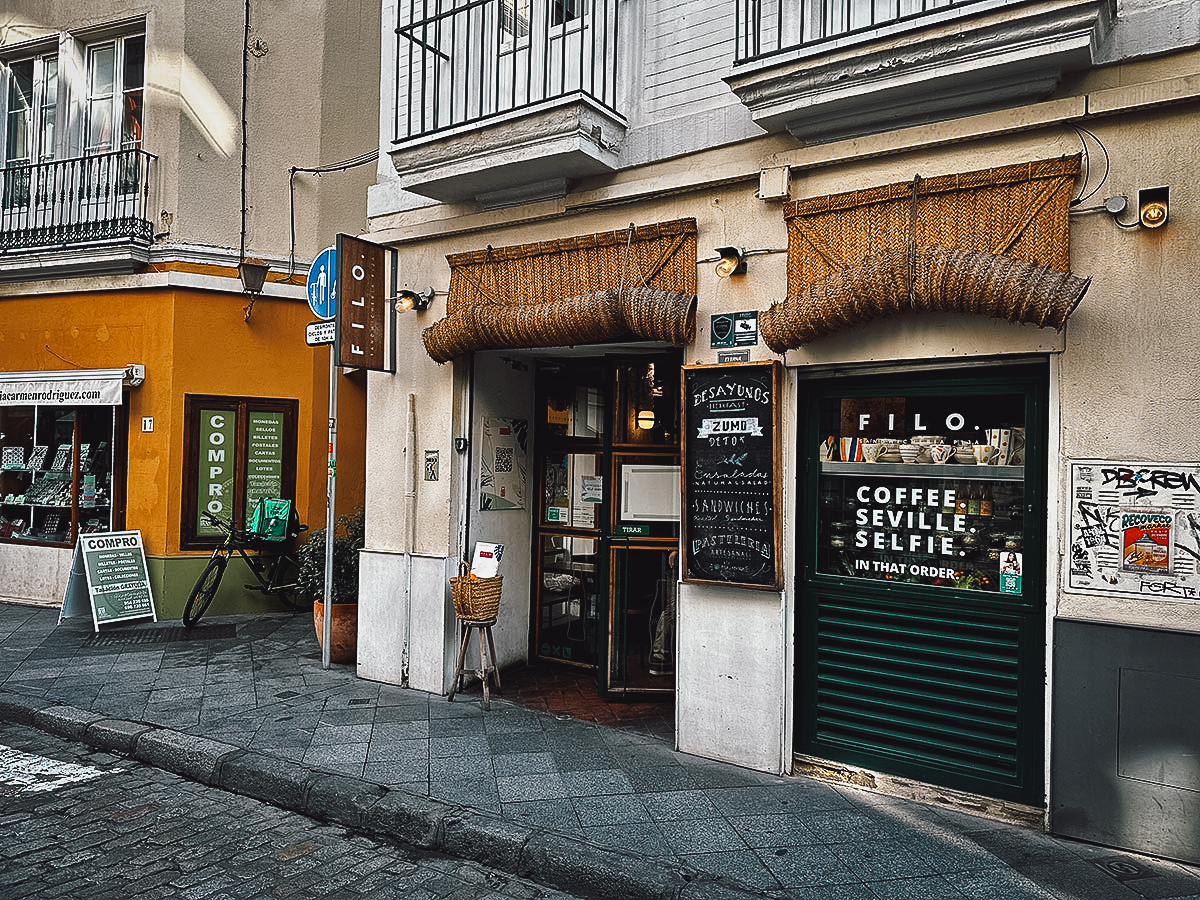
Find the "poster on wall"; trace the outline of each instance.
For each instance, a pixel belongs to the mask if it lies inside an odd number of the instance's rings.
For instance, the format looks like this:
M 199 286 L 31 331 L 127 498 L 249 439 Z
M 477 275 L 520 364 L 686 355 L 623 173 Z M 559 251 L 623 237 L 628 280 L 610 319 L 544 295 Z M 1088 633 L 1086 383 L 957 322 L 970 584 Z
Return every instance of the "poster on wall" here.
M 497 417 L 484 417 L 482 423 L 480 474 L 480 510 L 525 509 L 528 489 L 528 420 Z
M 1200 464 L 1086 460 L 1071 462 L 1070 507 L 1070 563 L 1067 569 L 1067 590 L 1118 597 L 1200 602 Z
M 683 368 L 683 516 L 684 580 L 765 589 L 778 589 L 782 582 L 780 522 L 778 363 L 689 365 Z

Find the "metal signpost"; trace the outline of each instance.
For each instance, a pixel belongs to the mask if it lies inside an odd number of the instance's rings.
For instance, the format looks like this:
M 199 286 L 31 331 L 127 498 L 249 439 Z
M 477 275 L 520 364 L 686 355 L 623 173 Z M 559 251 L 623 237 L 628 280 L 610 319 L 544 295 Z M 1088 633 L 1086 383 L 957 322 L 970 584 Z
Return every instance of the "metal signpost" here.
M 336 346 L 330 333 L 330 340 L 319 342 L 329 344 L 329 380 L 327 504 L 325 534 L 325 569 L 323 601 L 325 613 L 322 626 L 322 665 L 326 670 L 331 666 L 332 620 L 332 595 L 335 521 L 337 404 Z M 310 268 L 307 281 L 308 304 L 314 315 L 323 320 L 333 320 L 336 314 L 337 302 L 336 250 L 331 246 L 317 256 Z M 319 345 L 310 339 L 314 326 L 325 333 L 329 330 L 322 321 L 306 328 L 306 341 L 311 345 Z

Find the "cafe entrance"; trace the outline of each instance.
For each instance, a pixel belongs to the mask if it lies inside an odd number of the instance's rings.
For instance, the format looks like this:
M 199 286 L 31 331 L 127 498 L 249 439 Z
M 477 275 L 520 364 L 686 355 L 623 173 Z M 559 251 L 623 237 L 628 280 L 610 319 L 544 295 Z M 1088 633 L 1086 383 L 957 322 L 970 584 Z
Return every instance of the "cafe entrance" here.
M 946 374 L 849 378 L 810 383 L 801 394 L 801 526 L 798 530 L 799 594 L 796 754 L 1017 802 L 1040 806 L 1044 796 L 1043 759 L 1047 369 L 1041 364 L 989 366 L 987 376 Z
M 535 483 L 538 501 L 533 533 L 531 658 L 538 662 L 595 671 L 601 697 L 670 695 L 674 688 L 674 635 L 680 500 L 679 409 L 681 355 L 673 351 L 631 355 L 543 360 L 538 363 L 536 385 Z

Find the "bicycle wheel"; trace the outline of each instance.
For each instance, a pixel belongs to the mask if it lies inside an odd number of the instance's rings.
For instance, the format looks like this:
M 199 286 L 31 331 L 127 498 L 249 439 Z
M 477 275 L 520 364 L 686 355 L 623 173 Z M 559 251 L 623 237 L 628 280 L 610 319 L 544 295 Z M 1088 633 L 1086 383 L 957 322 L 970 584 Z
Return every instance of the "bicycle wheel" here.
M 228 561 L 224 556 L 214 555 L 210 560 L 194 586 L 186 602 L 182 618 L 185 627 L 191 628 L 196 624 L 212 602 L 221 582 Z

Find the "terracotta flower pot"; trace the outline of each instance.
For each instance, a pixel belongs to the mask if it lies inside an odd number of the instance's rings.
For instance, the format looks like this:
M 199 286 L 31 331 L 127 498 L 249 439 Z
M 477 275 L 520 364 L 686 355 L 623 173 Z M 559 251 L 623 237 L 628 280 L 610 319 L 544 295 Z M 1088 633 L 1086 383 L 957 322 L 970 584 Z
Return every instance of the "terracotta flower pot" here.
M 352 663 L 356 661 L 358 608 L 356 603 L 333 603 L 332 608 L 330 660 L 337 663 Z M 324 606 L 322 601 L 314 601 L 314 623 L 318 642 L 323 648 Z

